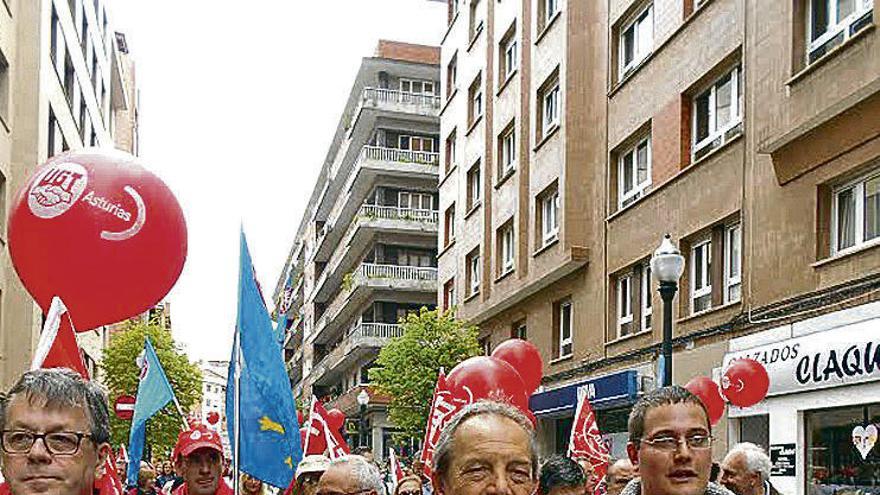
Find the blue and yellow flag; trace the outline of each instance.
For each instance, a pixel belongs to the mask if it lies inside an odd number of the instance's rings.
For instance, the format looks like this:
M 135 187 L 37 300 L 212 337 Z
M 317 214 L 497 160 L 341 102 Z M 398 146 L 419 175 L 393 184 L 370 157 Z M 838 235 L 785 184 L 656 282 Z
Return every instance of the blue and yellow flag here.
M 227 425 L 234 456 L 235 434 L 239 435 L 239 464 L 241 470 L 273 486 L 285 488 L 290 484 L 297 465 L 302 457 L 299 428 L 294 401 L 280 346 L 274 335 L 272 323 L 256 281 L 246 239 L 242 231 L 240 240 L 241 244 L 238 313 L 232 355 L 230 362 L 226 398 Z M 238 426 L 236 425 L 235 402 L 236 392 L 239 396 Z M 236 388 L 236 370 L 240 374 Z

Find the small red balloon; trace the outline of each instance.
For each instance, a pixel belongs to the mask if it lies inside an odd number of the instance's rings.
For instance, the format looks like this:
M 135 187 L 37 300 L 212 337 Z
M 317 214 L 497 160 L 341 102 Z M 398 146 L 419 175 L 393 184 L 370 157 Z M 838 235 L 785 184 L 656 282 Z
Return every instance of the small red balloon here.
M 8 229 L 10 253 L 13 265 L 24 286 L 46 313 L 54 296 L 59 296 L 68 308 L 76 330 L 82 332 L 104 325 L 118 322 L 148 310 L 166 296 L 181 274 L 187 250 L 186 226 L 181 208 L 171 191 L 161 180 L 142 166 L 137 158 L 125 152 L 106 149 L 89 148 L 56 155 L 34 173 L 11 204 Z
M 704 376 L 699 376 L 690 380 L 684 387 L 699 398 L 703 403 L 706 408 L 709 415 L 710 424 L 715 425 L 724 414 L 725 407 L 725 403 L 717 384 L 709 378 Z
M 218 423 L 220 418 L 219 412 L 213 411 L 209 413 L 208 414 L 206 418 L 208 423 L 212 425 L 214 425 Z
M 512 366 L 520 375 L 525 385 L 527 394 L 532 394 L 540 385 L 543 374 L 543 363 L 540 353 L 535 345 L 530 342 L 520 339 L 509 339 L 500 344 L 492 353 L 491 356 L 506 362 Z
M 722 393 L 731 404 L 741 407 L 750 407 L 762 401 L 766 396 L 769 389 L 769 376 L 764 366 L 756 360 L 745 358 L 732 361 L 722 377 Z
M 344 423 L 345 419 L 345 415 L 338 409 L 334 408 L 327 411 L 326 421 L 329 427 L 334 430 L 340 430 Z
M 524 411 L 528 411 L 528 396 L 525 385 L 519 373 L 507 362 L 491 357 L 479 356 L 465 360 L 452 369 L 446 379 L 448 385 L 454 396 L 469 403 L 475 402 L 481 399 L 488 399 L 507 402 Z

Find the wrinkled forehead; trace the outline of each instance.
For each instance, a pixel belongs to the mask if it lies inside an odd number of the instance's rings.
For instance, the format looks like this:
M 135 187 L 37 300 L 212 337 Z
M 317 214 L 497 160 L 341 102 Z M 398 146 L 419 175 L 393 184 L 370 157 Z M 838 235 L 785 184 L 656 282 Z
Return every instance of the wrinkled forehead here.
M 355 474 L 352 466 L 345 464 L 331 465 L 320 478 L 318 487 L 318 491 L 349 493 L 353 493 L 364 489 L 368 487 L 361 486 Z
M 29 394 L 17 394 L 10 399 L 5 408 L 4 427 L 16 424 L 23 426 L 29 426 L 34 423 L 47 430 L 55 426 L 68 426 L 87 427 L 90 422 L 87 408 L 82 404 L 70 401 L 52 400 L 44 395 L 27 393 Z

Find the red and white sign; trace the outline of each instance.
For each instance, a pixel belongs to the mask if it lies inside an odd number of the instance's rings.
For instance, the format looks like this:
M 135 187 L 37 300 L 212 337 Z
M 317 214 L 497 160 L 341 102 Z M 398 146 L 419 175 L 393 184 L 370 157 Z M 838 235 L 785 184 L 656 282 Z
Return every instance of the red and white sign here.
M 115 400 L 114 407 L 115 413 L 117 417 L 123 420 L 131 420 L 134 413 L 136 397 L 129 395 L 121 395 Z

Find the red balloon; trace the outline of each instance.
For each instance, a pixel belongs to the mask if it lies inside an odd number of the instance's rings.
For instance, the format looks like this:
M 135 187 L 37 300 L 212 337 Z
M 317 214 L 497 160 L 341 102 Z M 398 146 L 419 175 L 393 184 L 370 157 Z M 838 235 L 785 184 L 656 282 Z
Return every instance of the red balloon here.
M 500 344 L 492 353 L 491 356 L 506 362 L 512 366 L 520 375 L 525 385 L 527 394 L 533 394 L 540 384 L 543 372 L 543 362 L 536 346 L 530 342 L 520 339 L 509 339 Z
M 14 266 L 25 287 L 44 311 L 48 310 L 53 296 L 60 296 L 68 308 L 76 330 L 81 332 L 123 320 L 141 313 L 156 305 L 171 289 L 182 271 L 187 249 L 186 225 L 180 205 L 166 185 L 130 154 L 116 150 L 89 148 L 55 156 L 35 172 L 12 204 L 8 227 L 10 255 Z
M 762 401 L 766 396 L 769 389 L 769 376 L 764 366 L 756 360 L 745 358 L 732 361 L 723 375 L 722 380 L 722 393 L 731 404 L 741 407 L 750 407 Z
M 319 455 L 324 453 L 327 448 L 326 438 L 321 426 L 317 421 L 313 421 L 311 428 L 305 427 L 301 428 L 300 432 L 301 436 L 301 445 L 304 451 L 303 455 Z M 306 450 L 306 443 L 308 442 L 308 447 Z M 308 440 L 306 437 L 308 434 Z
M 340 430 L 344 423 L 345 419 L 345 415 L 338 409 L 334 408 L 327 411 L 326 421 L 329 427 L 334 430 Z
M 721 395 L 720 390 L 717 384 L 709 378 L 704 376 L 699 376 L 690 380 L 684 387 L 699 398 L 703 403 L 707 410 L 709 415 L 710 424 L 715 425 L 724 414 L 725 406 L 725 402 Z
M 525 385 L 519 374 L 509 363 L 493 357 L 479 356 L 467 359 L 454 367 L 446 378 L 447 384 L 455 397 L 462 399 L 469 403 L 482 399 L 489 399 L 507 402 L 524 411 L 528 411 L 528 396 Z
M 206 417 L 208 423 L 212 425 L 213 425 L 217 424 L 220 418 L 219 412 L 213 411 L 209 413 L 208 412 L 207 419 Z

